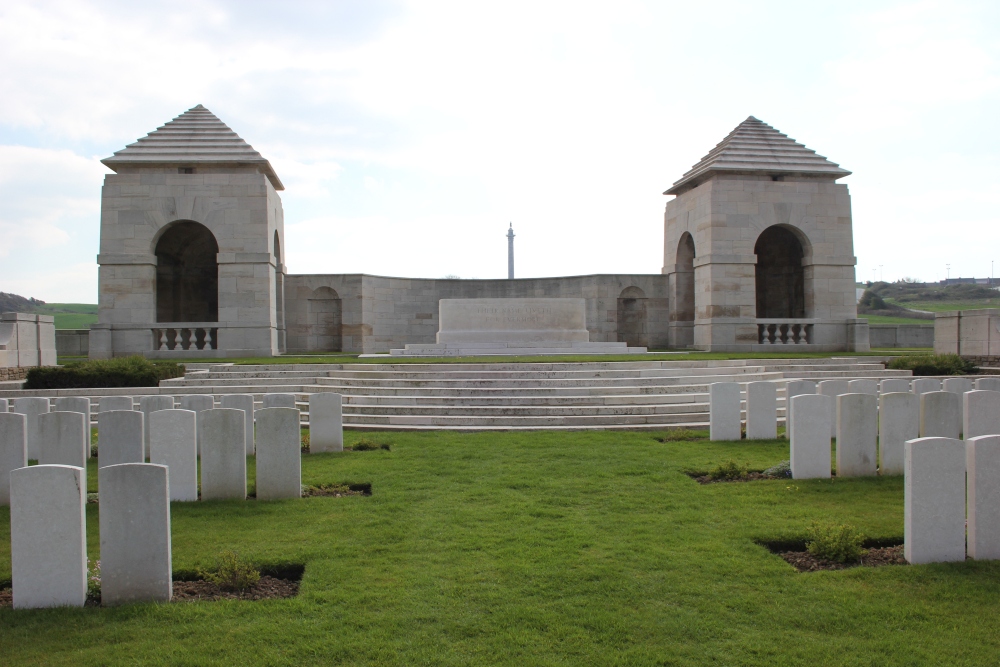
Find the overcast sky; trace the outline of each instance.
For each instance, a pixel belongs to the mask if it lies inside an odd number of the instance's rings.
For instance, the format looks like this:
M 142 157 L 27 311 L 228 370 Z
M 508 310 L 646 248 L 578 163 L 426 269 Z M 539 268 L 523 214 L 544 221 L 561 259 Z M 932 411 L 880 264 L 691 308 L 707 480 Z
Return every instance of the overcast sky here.
M 53 302 L 96 302 L 102 159 L 200 102 L 270 160 L 284 183 L 287 265 L 292 273 L 363 273 L 421 277 L 505 278 L 507 225 L 514 223 L 518 277 L 620 272 L 659 273 L 663 262 L 663 191 L 750 114 L 855 172 L 844 180 L 852 190 L 857 277 L 942 279 L 950 263 L 950 276 L 989 276 L 994 259 L 1000 276 L 998 93 L 1000 85 L 1000 3 L 981 2 L 538 2 L 223 2 L 4 2 L 0 11 L 0 289 Z

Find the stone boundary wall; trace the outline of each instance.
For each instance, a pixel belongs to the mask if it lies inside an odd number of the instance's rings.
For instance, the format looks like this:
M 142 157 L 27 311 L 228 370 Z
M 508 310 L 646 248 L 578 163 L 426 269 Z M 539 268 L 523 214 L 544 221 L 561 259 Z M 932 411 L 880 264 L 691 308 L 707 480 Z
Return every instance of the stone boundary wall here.
M 932 348 L 934 344 L 934 324 L 923 325 L 903 324 L 869 324 L 870 348 L 919 348 L 923 347 Z
M 963 358 L 969 360 L 979 368 L 979 374 L 990 375 L 1000 374 L 1000 356 L 967 356 L 963 355 Z
M 397 278 L 356 274 L 287 275 L 285 286 L 287 349 L 289 353 L 325 351 L 318 343 L 332 338 L 316 333 L 333 322 L 339 322 L 340 351 L 358 353 L 377 353 L 415 343 L 434 344 L 438 330 L 439 300 L 446 298 L 485 298 L 564 297 L 585 298 L 587 310 L 587 327 L 592 342 L 616 342 L 626 336 L 628 344 L 660 349 L 668 347 L 668 277 L 661 274 L 607 274 L 546 278 L 481 280 Z M 335 302 L 336 316 L 330 313 L 331 298 Z
M 27 373 L 30 367 L 0 367 L 0 381 L 17 381 L 26 379 Z
M 1000 356 L 1000 309 L 977 309 L 973 310 L 939 312 L 935 314 L 935 328 L 934 349 L 937 354 L 950 353 L 972 358 Z
M 68 329 L 58 330 L 55 331 L 55 342 L 57 355 L 61 357 L 66 356 L 88 356 L 89 352 L 89 343 L 90 329 Z

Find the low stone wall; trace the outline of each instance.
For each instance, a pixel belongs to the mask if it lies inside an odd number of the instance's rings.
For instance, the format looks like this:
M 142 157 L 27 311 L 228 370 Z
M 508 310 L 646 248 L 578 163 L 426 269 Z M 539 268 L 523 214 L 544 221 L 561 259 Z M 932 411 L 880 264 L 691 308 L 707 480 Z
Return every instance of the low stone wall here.
M 0 367 L 0 381 L 12 381 L 23 380 L 26 378 L 29 367 Z
M 1000 309 L 977 309 L 961 311 L 951 311 L 936 313 L 935 322 L 935 352 L 940 354 L 949 353 L 971 358 L 1000 356 Z
M 71 356 L 88 356 L 89 352 L 89 341 L 90 329 L 64 329 L 55 331 L 55 344 L 58 357 Z
M 871 348 L 934 348 L 934 332 L 935 328 L 933 324 L 922 325 L 902 324 L 869 324 L 869 335 Z

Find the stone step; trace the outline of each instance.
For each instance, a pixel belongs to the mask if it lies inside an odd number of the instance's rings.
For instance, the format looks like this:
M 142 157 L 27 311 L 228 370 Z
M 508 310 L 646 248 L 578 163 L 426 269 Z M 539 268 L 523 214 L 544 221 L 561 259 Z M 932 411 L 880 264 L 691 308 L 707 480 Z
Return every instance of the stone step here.
M 708 424 L 708 412 L 671 415 L 629 415 L 595 416 L 484 417 L 435 415 L 431 416 L 405 416 L 353 414 L 344 416 L 345 425 L 378 425 L 383 427 L 402 426 L 430 426 L 447 429 L 458 427 L 492 427 L 496 428 L 527 427 L 615 426 L 641 425 Z
M 470 416 L 482 418 L 509 417 L 584 416 L 626 416 L 696 414 L 708 414 L 708 403 L 679 403 L 674 404 L 625 405 L 611 406 L 463 406 L 388 406 L 364 404 L 349 404 L 344 406 L 344 418 L 354 422 L 354 417 L 384 415 L 407 416 L 445 416 L 449 417 Z

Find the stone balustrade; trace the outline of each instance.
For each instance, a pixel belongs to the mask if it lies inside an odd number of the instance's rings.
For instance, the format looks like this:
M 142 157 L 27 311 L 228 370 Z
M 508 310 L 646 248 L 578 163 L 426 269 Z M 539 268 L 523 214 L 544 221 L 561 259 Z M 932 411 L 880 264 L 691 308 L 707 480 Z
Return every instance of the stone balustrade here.
M 763 319 L 757 319 L 758 339 L 758 344 L 782 345 L 787 344 L 800 345 L 811 344 L 813 340 L 813 322 L 805 320 Z

